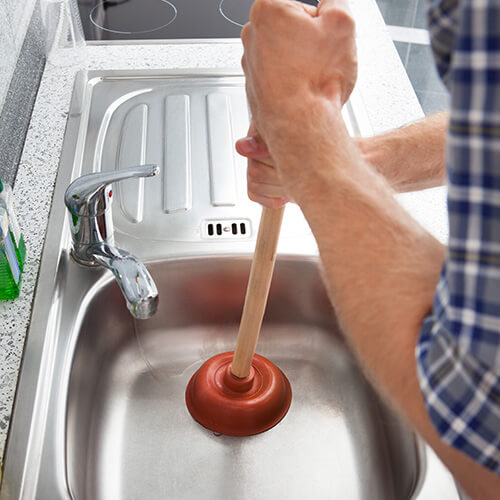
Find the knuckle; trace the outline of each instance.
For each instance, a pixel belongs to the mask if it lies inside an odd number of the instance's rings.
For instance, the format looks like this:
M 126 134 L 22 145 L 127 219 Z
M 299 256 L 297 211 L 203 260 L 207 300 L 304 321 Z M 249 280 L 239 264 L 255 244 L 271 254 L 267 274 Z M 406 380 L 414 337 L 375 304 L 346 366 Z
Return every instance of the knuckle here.
M 260 0 L 255 0 L 250 10 L 249 16 L 250 22 L 257 23 L 262 14 L 262 1 Z
M 355 22 L 353 18 L 349 12 L 343 9 L 339 8 L 332 8 L 323 14 L 323 18 L 330 28 L 338 33 L 347 34 L 354 33 L 355 29 Z
M 247 182 L 247 188 L 249 192 L 257 193 L 259 190 L 259 183 L 249 179 Z
M 255 162 L 251 161 L 250 160 L 249 165 L 249 166 L 247 170 L 247 177 L 249 182 L 255 183 L 262 182 L 263 178 L 263 174 L 262 170 Z
M 240 35 L 242 42 L 244 45 L 248 43 L 249 36 L 250 32 L 250 23 L 246 23 L 243 27 Z M 243 58 L 244 60 L 244 55 Z
M 250 166 L 249 166 L 247 170 L 247 182 L 250 183 L 257 181 L 258 177 L 258 173 L 257 173 L 255 168 Z
M 250 22 L 254 22 L 257 23 L 267 17 L 269 13 L 269 9 L 274 5 L 270 0 L 255 0 L 250 11 Z
M 254 193 L 254 192 L 249 189 L 247 189 L 248 198 L 252 201 L 257 202 L 259 201 L 258 195 L 257 197 Z

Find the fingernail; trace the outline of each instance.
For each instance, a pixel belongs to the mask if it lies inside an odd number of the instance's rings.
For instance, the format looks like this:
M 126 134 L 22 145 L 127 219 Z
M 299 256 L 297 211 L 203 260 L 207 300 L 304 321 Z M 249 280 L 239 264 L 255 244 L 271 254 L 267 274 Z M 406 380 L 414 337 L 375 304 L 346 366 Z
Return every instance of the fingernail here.
M 240 139 L 238 142 L 239 147 L 243 153 L 247 153 L 248 154 L 253 152 L 257 150 L 258 148 L 258 143 L 256 139 L 252 136 L 247 136 L 247 137 Z

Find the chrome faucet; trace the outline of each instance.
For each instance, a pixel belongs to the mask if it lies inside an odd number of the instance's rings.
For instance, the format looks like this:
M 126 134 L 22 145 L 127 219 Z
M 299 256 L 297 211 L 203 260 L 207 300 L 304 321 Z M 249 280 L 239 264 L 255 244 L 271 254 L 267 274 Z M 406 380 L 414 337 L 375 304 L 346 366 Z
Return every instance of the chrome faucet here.
M 75 261 L 83 265 L 92 266 L 103 266 L 112 271 L 124 296 L 129 310 L 133 316 L 139 319 L 149 318 L 156 312 L 158 304 L 158 292 L 155 284 L 145 266 L 135 257 L 129 253 L 114 246 L 114 240 L 111 208 L 112 196 L 111 183 L 132 178 L 156 176 L 159 172 L 158 166 L 149 164 L 124 169 L 119 171 L 90 174 L 78 178 L 69 185 L 65 193 L 65 204 L 70 213 L 70 224 L 73 243 L 71 254 Z

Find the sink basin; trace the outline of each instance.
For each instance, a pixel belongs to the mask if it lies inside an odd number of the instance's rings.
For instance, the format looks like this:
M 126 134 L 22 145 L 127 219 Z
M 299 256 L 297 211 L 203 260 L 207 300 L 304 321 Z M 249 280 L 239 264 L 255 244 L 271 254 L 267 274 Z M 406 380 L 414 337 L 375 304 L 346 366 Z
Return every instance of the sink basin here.
M 66 445 L 68 484 L 75 500 L 133 498 L 220 499 L 247 498 L 295 499 L 320 498 L 390 500 L 411 498 L 419 482 L 421 467 L 415 436 L 381 403 L 360 372 L 339 332 L 314 260 L 278 260 L 267 310 L 257 351 L 272 360 L 288 375 L 293 391 L 293 403 L 287 417 L 271 431 L 253 437 L 238 438 L 216 435 L 197 424 L 185 409 L 184 392 L 191 375 L 208 357 L 234 348 L 250 264 L 249 258 L 219 259 L 193 259 L 153 264 L 149 268 L 158 286 L 163 305 L 152 320 L 134 321 L 126 310 L 120 292 L 112 281 L 98 289 L 86 305 L 78 332 L 68 391 Z
M 40 296 L 38 310 L 48 311 L 47 323 L 41 326 L 34 314 L 31 342 L 26 353 L 9 441 L 1 499 L 71 500 L 200 499 L 214 500 L 253 499 L 293 499 L 460 500 L 450 474 L 422 441 L 381 401 L 364 377 L 343 338 L 326 294 L 317 257 L 279 256 L 257 352 L 271 359 L 285 372 L 293 388 L 292 406 L 282 422 L 263 434 L 241 438 L 216 435 L 193 421 L 185 406 L 184 393 L 191 375 L 211 356 L 234 348 L 251 261 L 251 256 L 232 256 L 165 259 L 148 265 L 161 297 L 159 310 L 151 320 L 133 320 L 117 285 L 108 272 L 76 266 L 64 251 L 60 254 L 53 295 Z M 37 356 L 37 329 L 47 332 L 38 371 L 33 370 Z
M 187 500 L 279 499 L 459 500 L 451 475 L 433 453 L 375 394 L 346 345 L 323 286 L 315 242 L 298 208 L 287 207 L 269 302 L 257 350 L 280 367 L 292 383 L 292 406 L 281 424 L 262 434 L 244 438 L 218 436 L 195 423 L 185 407 L 184 392 L 191 375 L 212 355 L 234 349 L 259 218 L 259 207 L 246 199 L 244 167 L 231 149 L 234 138 L 244 134 L 248 123 L 242 75 L 192 69 L 189 73 L 152 71 L 136 72 L 88 72 L 78 76 L 70 112 L 46 240 L 9 433 L 0 500 Z M 69 182 L 86 173 L 127 167 L 127 161 L 161 163 L 162 175 L 154 182 L 136 183 L 115 191 L 113 215 L 116 244 L 146 262 L 160 293 L 159 312 L 149 320 L 137 321 L 131 318 L 119 289 L 108 270 L 78 266 L 70 257 L 70 231 L 62 200 Z M 359 95 L 355 93 L 343 112 L 351 134 L 363 135 Z

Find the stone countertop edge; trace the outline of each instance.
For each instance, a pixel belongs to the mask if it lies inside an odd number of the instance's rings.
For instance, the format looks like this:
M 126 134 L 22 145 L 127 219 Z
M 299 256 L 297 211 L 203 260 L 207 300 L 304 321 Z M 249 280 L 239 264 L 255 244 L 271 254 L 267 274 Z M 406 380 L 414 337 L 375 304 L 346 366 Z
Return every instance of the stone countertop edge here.
M 32 304 L 63 141 L 76 67 L 59 67 L 47 64 L 36 101 L 14 189 L 16 210 L 28 251 L 24 272 L 20 297 L 12 302 L 0 302 L 0 459 L 3 457 L 26 334 L 29 326 Z M 351 5 L 357 24 L 359 68 L 358 88 L 365 104 L 374 134 L 394 128 L 423 117 L 422 111 L 374 0 L 354 0 Z M 203 44 L 162 44 L 89 46 L 87 68 L 92 69 L 142 69 L 217 68 L 240 67 L 242 48 L 240 42 Z M 433 234 L 443 242 L 447 240 L 447 230 L 444 187 L 398 196 L 402 204 Z

